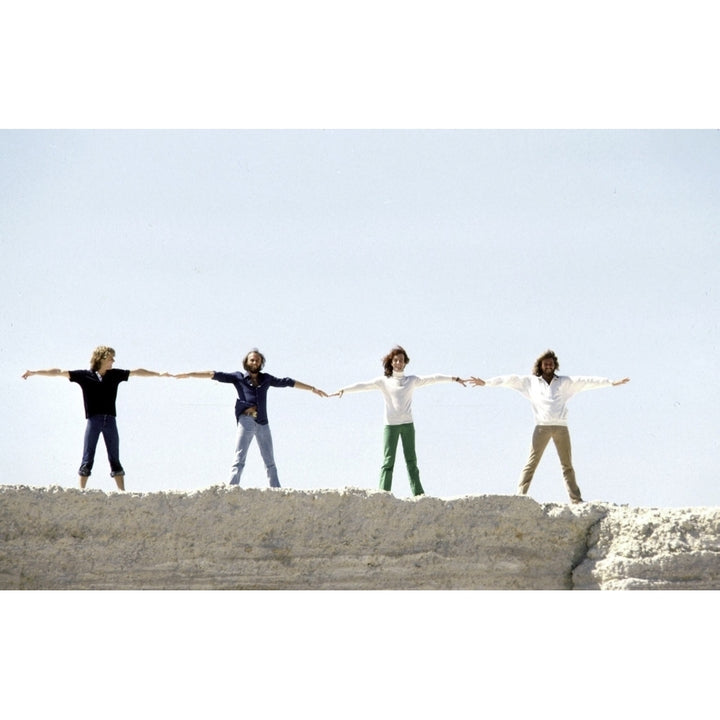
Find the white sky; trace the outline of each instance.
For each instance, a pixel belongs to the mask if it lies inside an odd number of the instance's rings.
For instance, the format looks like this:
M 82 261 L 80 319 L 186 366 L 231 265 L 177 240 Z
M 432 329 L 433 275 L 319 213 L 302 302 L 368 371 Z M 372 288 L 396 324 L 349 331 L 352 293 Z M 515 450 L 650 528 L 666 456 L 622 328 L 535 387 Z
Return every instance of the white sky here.
M 5 10 L 0 30 L 3 103 L 0 137 L 0 257 L 4 274 L 0 292 L 0 469 L 5 483 L 75 487 L 84 423 L 80 390 L 62 379 L 19 379 L 25 368 L 84 368 L 95 344 L 113 344 L 120 368 L 236 370 L 245 351 L 256 344 L 268 355 L 268 370 L 328 389 L 379 375 L 381 357 L 395 342 L 406 345 L 413 373 L 524 373 L 547 346 L 558 351 L 563 372 L 633 378 L 628 386 L 585 393 L 571 401 L 571 429 L 578 480 L 586 499 L 642 506 L 718 505 L 718 389 L 712 379 L 718 347 L 718 118 L 716 25 L 710 3 L 609 2 L 588 11 L 568 2 L 506 4 L 369 2 L 351 12 L 340 3 L 171 3 L 130 2 L 110 14 L 91 2 L 27 3 Z M 20 630 L 11 643 L 12 679 L 44 677 L 46 702 L 78 701 L 75 668 L 83 668 L 83 686 L 113 697 L 114 710 L 127 714 L 136 692 L 186 681 L 187 693 L 151 697 L 164 712 L 237 701 L 234 675 L 244 676 L 243 706 L 268 699 L 280 677 L 285 691 L 276 706 L 306 698 L 309 686 L 318 718 L 334 703 L 375 710 L 378 657 L 394 694 L 383 701 L 385 710 L 465 712 L 476 705 L 480 677 L 483 703 L 503 702 L 506 712 L 536 710 L 538 696 L 574 713 L 590 678 L 611 680 L 629 710 L 701 709 L 708 682 L 668 658 L 692 655 L 687 638 L 713 644 L 700 593 L 680 608 L 675 593 L 632 602 L 593 594 L 361 594 L 344 604 L 342 594 L 91 594 L 15 594 L 4 593 L 4 617 L 15 617 L 21 602 L 36 634 L 61 652 L 39 655 Z M 119 391 L 121 446 L 130 491 L 199 489 L 226 479 L 233 443 L 233 390 L 214 382 L 134 378 Z M 528 402 L 509 390 L 435 386 L 417 391 L 414 406 L 420 468 L 427 493 L 438 496 L 513 492 L 533 428 Z M 377 393 L 326 401 L 295 390 L 273 390 L 269 408 L 282 484 L 294 488 L 377 487 L 383 405 Z M 538 501 L 565 501 L 557 460 L 550 447 L 530 490 Z M 90 487 L 112 489 L 102 447 Z M 242 484 L 266 485 L 255 447 Z M 118 696 L 112 662 L 118 655 L 130 694 Z M 406 497 L 409 483 L 399 462 L 393 490 Z M 576 649 L 569 667 L 566 644 L 546 645 L 564 633 Z M 136 655 L 149 636 L 165 649 Z M 652 696 L 637 692 L 645 673 L 655 689 Z M 554 128 L 628 128 L 637 130 L 559 131 Z M 308 659 L 305 647 L 318 641 L 323 652 Z
M 571 430 L 578 481 L 586 498 L 645 506 L 719 504 L 720 490 L 714 471 L 720 459 L 720 391 L 709 379 L 717 356 L 720 266 L 720 134 L 716 131 L 411 131 L 351 130 L 245 131 L 7 131 L 0 133 L 4 211 L 0 226 L 5 280 L 2 291 L 2 389 L 12 421 L 0 440 L 0 458 L 24 484 L 76 486 L 84 423 L 80 389 L 64 380 L 38 377 L 20 381 L 25 368 L 84 368 L 97 343 L 117 348 L 116 367 L 164 370 L 236 370 L 246 350 L 256 345 L 268 356 L 266 371 L 331 390 L 381 374 L 380 357 L 396 343 L 403 343 L 412 359 L 407 372 L 490 375 L 529 372 L 534 358 L 549 346 L 559 354 L 562 373 L 632 378 L 628 386 L 585 393 L 571 400 Z M 200 489 L 226 480 L 234 443 L 234 388 L 210 381 L 133 378 L 118 391 L 118 418 L 128 490 Z M 420 469 L 426 493 L 442 497 L 514 492 L 533 426 L 529 403 L 513 391 L 442 385 L 416 391 L 414 408 Z M 268 398 L 281 484 L 298 489 L 378 486 L 383 403 L 379 392 L 325 400 L 297 390 L 272 389 Z M 557 458 L 551 446 L 540 466 L 530 493 L 540 501 L 566 500 Z M 242 484 L 263 487 L 268 483 L 255 445 Z M 90 487 L 113 487 L 102 442 Z M 397 463 L 394 492 L 410 493 L 404 463 Z

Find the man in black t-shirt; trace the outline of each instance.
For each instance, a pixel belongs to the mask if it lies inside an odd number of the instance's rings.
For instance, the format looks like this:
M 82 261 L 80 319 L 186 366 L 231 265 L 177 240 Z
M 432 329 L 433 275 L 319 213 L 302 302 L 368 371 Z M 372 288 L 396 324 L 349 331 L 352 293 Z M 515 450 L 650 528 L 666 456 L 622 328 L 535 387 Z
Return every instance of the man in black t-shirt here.
M 32 371 L 28 370 L 21 376 L 25 379 L 32 375 L 51 376 L 64 376 L 81 387 L 87 421 L 84 439 L 83 456 L 78 474 L 81 488 L 85 488 L 93 467 L 96 448 L 100 435 L 103 436 L 111 469 L 111 476 L 115 478 L 118 489 L 124 490 L 124 477 L 125 473 L 119 458 L 119 438 L 116 421 L 116 398 L 119 384 L 134 375 L 144 377 L 166 377 L 169 373 L 160 373 L 143 369 L 129 370 L 112 369 L 115 359 L 115 350 L 107 346 L 98 346 L 92 354 L 90 370 L 76 370 L 68 371 L 56 369 Z

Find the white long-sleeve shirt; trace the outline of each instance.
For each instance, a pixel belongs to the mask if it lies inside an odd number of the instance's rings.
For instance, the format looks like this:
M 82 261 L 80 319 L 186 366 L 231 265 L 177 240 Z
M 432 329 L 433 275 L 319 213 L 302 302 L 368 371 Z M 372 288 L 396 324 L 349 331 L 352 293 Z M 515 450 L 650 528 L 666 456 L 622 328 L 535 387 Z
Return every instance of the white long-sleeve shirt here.
M 394 372 L 391 377 L 382 376 L 370 381 L 359 383 L 342 388 L 340 392 L 356 392 L 374 390 L 380 390 L 383 394 L 385 402 L 384 420 L 386 425 L 399 425 L 413 422 L 411 410 L 412 396 L 415 389 L 426 385 L 443 382 L 452 382 L 454 377 L 445 375 L 417 376 Z
M 567 403 L 574 395 L 586 390 L 612 386 L 612 382 L 609 378 L 576 376 L 555 376 L 549 385 L 542 377 L 534 376 L 505 375 L 491 378 L 485 381 L 486 386 L 508 387 L 519 392 L 530 401 L 536 424 L 541 425 L 568 425 L 567 414 L 568 416 Z

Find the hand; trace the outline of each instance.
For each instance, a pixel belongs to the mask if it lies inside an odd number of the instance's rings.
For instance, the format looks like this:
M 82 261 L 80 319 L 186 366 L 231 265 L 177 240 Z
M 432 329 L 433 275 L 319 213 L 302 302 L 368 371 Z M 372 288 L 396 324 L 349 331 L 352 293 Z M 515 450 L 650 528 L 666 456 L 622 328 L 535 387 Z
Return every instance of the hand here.
M 341 391 L 336 391 L 336 392 L 329 395 L 327 396 L 330 397 L 342 397 L 343 393 L 342 389 Z
M 23 375 L 22 374 L 22 379 L 26 379 L 33 374 L 32 371 L 28 370 L 27 369 Z
M 470 383 L 471 383 L 472 386 L 483 386 L 486 384 L 485 381 L 479 378 L 472 376 L 466 381 Z
M 459 383 L 464 387 L 467 385 L 465 384 L 469 381 L 463 379 L 459 377 L 454 377 L 453 379 L 454 381 Z
M 317 394 L 322 397 L 326 398 L 328 397 L 327 393 L 320 389 L 314 387 L 312 388 L 311 388 L 313 393 Z
M 631 378 L 627 377 L 620 380 L 616 381 L 612 383 L 613 386 L 617 386 L 625 384 L 629 382 Z

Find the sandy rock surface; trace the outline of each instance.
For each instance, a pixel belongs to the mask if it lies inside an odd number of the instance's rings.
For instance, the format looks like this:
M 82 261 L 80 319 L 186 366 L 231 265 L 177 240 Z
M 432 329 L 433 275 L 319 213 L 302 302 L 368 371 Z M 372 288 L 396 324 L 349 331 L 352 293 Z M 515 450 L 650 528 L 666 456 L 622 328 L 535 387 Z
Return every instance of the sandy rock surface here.
M 400 499 L 387 492 L 352 489 L 308 491 L 214 487 L 195 492 L 128 493 L 0 485 L 0 589 L 617 589 L 720 589 L 720 508 L 646 509 L 596 503 L 580 505 L 540 504 L 527 496 L 469 496 L 447 499 L 428 497 Z

